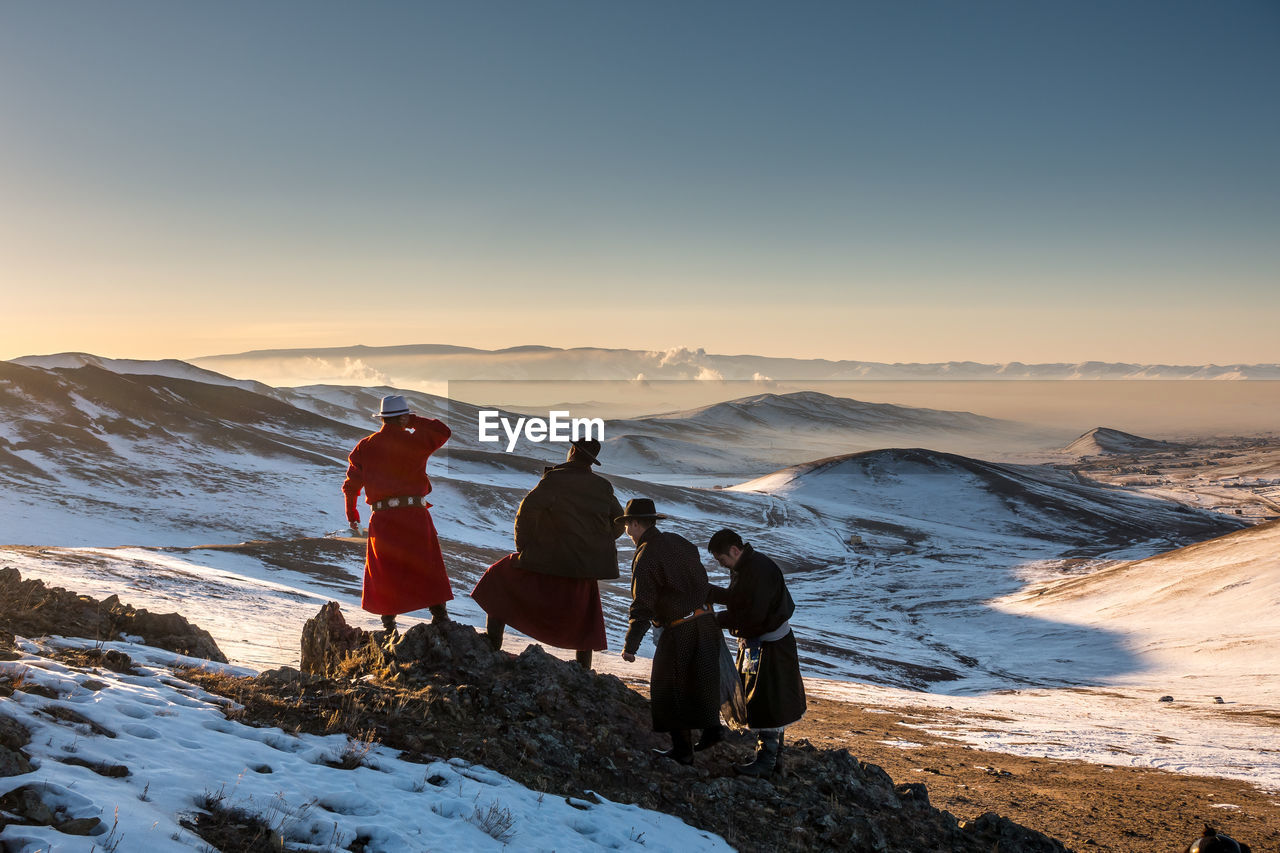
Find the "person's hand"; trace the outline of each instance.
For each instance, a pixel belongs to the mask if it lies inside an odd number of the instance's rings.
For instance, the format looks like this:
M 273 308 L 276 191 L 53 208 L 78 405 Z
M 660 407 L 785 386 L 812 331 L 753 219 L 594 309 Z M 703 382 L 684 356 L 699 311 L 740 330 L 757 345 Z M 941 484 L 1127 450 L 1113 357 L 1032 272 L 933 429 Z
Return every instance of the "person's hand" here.
M 358 518 L 350 522 L 351 531 L 354 535 L 359 536 L 361 531 L 359 522 Z
M 635 654 L 628 652 L 624 651 L 621 656 L 623 660 L 630 663 L 635 662 L 636 658 Z

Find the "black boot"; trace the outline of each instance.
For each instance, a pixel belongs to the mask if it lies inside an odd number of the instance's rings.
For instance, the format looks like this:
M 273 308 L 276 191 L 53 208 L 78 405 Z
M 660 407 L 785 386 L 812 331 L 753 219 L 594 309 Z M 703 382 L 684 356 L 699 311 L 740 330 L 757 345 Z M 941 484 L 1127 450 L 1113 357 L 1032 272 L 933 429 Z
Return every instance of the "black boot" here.
M 741 775 L 763 778 L 770 776 L 776 768 L 781 738 L 780 733 L 769 732 L 758 734 L 756 751 L 754 760 L 748 764 L 735 766 L 735 771 Z
M 701 751 L 709 748 L 723 741 L 724 737 L 724 726 L 718 721 L 714 727 L 707 728 L 702 730 L 701 735 L 694 747 L 695 751 Z
M 388 637 L 396 633 L 396 614 L 385 614 L 381 616 L 381 620 Z
M 429 610 L 432 615 L 432 624 L 439 624 L 450 621 L 448 615 L 445 603 L 430 606 Z
M 592 650 L 588 649 L 589 650 L 578 650 L 576 653 L 576 662 L 585 669 L 590 670 L 593 654 Z
M 693 750 L 690 730 L 677 730 L 670 733 L 673 745 L 670 750 L 655 750 L 659 755 L 673 760 L 684 765 L 691 765 L 693 761 Z
M 485 630 L 487 637 L 492 648 L 495 652 L 500 650 L 503 642 L 505 627 L 505 623 L 498 621 L 492 617 L 486 617 Z

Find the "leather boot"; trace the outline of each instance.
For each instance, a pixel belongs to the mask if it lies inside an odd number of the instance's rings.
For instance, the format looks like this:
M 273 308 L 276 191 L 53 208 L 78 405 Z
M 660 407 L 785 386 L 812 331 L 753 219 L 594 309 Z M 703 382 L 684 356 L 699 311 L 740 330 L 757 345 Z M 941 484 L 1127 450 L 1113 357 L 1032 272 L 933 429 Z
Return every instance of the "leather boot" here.
M 450 621 L 448 615 L 446 606 L 443 602 L 439 604 L 430 606 L 429 610 L 432 615 L 432 624 L 438 624 Z
M 758 733 L 756 751 L 754 760 L 748 764 L 735 766 L 735 772 L 742 775 L 764 778 L 772 774 L 776 766 L 780 745 L 780 736 L 777 732 Z
M 491 617 L 486 617 L 485 630 L 488 639 L 493 651 L 500 651 L 504 639 L 505 623 L 497 620 Z
M 695 751 L 702 751 L 723 741 L 724 737 L 724 726 L 718 722 L 714 727 L 703 729 L 700 737 L 694 747 Z
M 593 654 L 592 650 L 588 649 L 589 650 L 578 650 L 576 653 L 576 662 L 585 669 L 590 670 Z
M 673 745 L 670 750 L 654 750 L 658 755 L 671 759 L 683 765 L 691 765 L 693 761 L 693 751 L 691 734 L 690 730 L 677 730 L 670 733 Z

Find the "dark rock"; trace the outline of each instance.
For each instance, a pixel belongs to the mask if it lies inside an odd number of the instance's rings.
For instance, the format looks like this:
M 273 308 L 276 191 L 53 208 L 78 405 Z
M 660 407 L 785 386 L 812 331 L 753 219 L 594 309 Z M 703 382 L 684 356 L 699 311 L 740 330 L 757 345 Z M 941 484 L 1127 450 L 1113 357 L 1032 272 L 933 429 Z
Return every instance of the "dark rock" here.
M 59 699 L 60 695 L 57 690 L 49 686 L 37 683 L 27 683 L 22 685 L 19 689 L 23 692 L 49 699 Z
M 260 674 L 259 678 L 269 683 L 282 685 L 301 684 L 309 684 L 315 680 L 315 676 L 300 671 L 291 667 L 287 666 L 265 671 Z
M 100 667 L 122 674 L 136 674 L 132 660 L 128 654 L 115 650 L 106 650 L 99 648 L 90 648 L 80 653 L 77 660 L 81 664 Z
M 52 826 L 56 819 L 53 810 L 46 805 L 36 792 L 29 787 L 23 786 L 0 797 L 0 809 L 17 814 L 25 823 L 44 826 Z
M 19 750 L 0 745 L 0 777 L 7 777 L 19 775 L 31 772 L 33 768 L 25 754 Z
M 134 669 L 132 659 L 126 654 L 116 650 L 106 650 L 102 656 L 102 665 L 106 668 L 112 671 L 123 674 L 128 674 L 132 673 Z
M 961 829 L 965 836 L 987 846 L 986 849 L 1015 850 L 1025 853 L 1067 853 L 1067 849 L 1062 843 L 1043 834 L 1020 825 L 993 813 L 986 813 L 975 820 L 961 824 Z
M 431 669 L 452 669 L 468 680 L 486 676 L 494 669 L 495 655 L 486 637 L 470 627 L 449 621 L 441 623 L 420 623 L 413 626 L 391 648 L 389 656 L 395 663 Z
M 926 807 L 930 805 L 927 787 L 921 783 L 907 783 L 896 786 L 895 791 L 902 803 L 915 806 Z
M 369 633 L 359 628 L 347 625 L 337 602 L 329 602 L 323 606 L 318 614 L 303 625 L 301 640 L 301 672 L 322 677 L 330 674 L 340 661 L 355 651 L 369 645 Z
M 101 823 L 101 819 L 94 817 L 69 820 L 56 825 L 56 829 L 61 833 L 72 836 L 87 836 L 93 834 Z
M 48 587 L 37 579 L 23 580 L 17 568 L 0 568 L 0 632 L 30 636 L 54 635 L 75 636 L 103 641 L 117 638 L 124 634 L 139 636 L 149 645 L 187 655 L 223 663 L 228 662 L 208 632 L 193 625 L 179 614 L 154 614 L 122 603 L 115 594 L 100 602 L 90 597 L 77 594 L 58 587 Z
M 111 624 L 118 632 L 141 636 L 147 644 L 189 656 L 227 664 L 227 659 L 208 632 L 191 624 L 186 618 L 176 613 L 154 614 L 144 610 L 136 610 L 128 604 L 115 606 L 110 612 Z
M 14 750 L 20 749 L 30 742 L 30 734 L 23 724 L 7 714 L 0 714 L 0 744 Z

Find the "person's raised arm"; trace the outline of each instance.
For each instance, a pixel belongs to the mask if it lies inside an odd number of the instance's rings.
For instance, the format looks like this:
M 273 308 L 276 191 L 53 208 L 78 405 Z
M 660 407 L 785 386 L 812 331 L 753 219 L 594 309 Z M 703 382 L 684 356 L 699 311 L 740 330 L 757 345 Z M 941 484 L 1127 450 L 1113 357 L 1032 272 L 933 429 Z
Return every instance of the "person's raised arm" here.
M 413 429 L 413 435 L 432 452 L 438 449 L 448 441 L 452 433 L 450 428 L 443 421 L 414 414 L 410 416 L 409 428 Z

